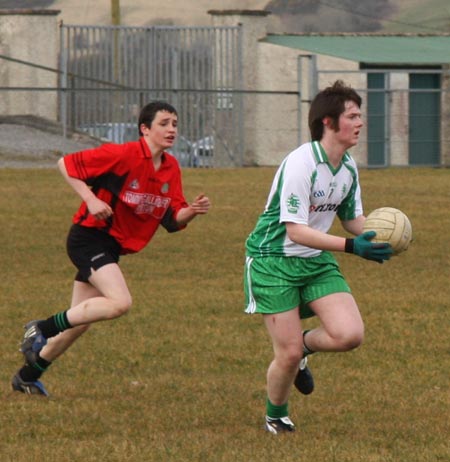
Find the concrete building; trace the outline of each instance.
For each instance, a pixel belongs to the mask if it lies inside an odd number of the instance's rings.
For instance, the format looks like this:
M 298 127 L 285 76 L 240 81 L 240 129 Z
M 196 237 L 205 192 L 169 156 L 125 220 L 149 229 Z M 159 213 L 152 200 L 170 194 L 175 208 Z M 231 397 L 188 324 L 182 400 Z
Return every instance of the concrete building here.
M 0 115 L 30 114 L 55 120 L 57 113 L 57 95 L 54 89 L 58 84 L 58 75 L 55 71 L 58 67 L 59 40 L 57 19 L 59 10 L 37 9 L 0 9 L 0 54 L 2 58 L 0 62 L 0 87 L 9 88 L 24 88 L 20 91 L 0 90 Z M 38 64 L 38 67 L 25 64 L 29 62 Z M 31 90 L 40 87 L 41 91 Z

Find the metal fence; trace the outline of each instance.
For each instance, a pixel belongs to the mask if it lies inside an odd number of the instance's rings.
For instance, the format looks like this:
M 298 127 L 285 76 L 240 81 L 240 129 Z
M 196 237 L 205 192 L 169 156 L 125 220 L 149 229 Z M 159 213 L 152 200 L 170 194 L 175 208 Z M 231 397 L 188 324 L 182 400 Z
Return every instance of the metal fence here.
M 363 98 L 363 109 L 364 127 L 357 147 L 351 150 L 360 167 L 421 166 L 450 166 L 450 135 L 449 92 L 437 89 L 371 89 L 354 87 Z M 230 92 L 233 102 L 237 101 L 247 111 L 239 112 L 243 125 L 238 127 L 228 124 L 216 124 L 212 136 L 200 137 L 194 141 L 186 135 L 185 125 L 189 127 L 189 114 L 179 114 L 180 132 L 177 143 L 173 152 L 183 166 L 198 167 L 210 167 L 255 165 L 255 155 L 259 156 L 257 165 L 273 165 L 299 144 L 309 139 L 306 117 L 310 102 L 309 98 L 303 98 L 296 92 L 236 92 Z M 138 135 L 137 117 L 130 118 L 128 122 L 96 122 L 84 123 L 81 118 L 79 126 L 67 123 L 61 117 L 61 134 L 67 136 L 73 131 L 81 130 L 105 141 L 121 142 L 136 139 Z M 63 94 L 65 98 L 76 100 L 83 94 L 92 98 L 98 90 L 73 89 L 61 87 L 0 87 L 0 94 L 23 95 L 41 93 L 48 95 Z M 183 92 L 167 90 L 164 97 L 171 102 Z M 120 90 L 101 90 L 106 99 L 112 99 L 115 92 L 124 93 Z M 156 97 L 150 90 L 142 90 L 143 95 L 150 100 Z M 248 107 L 259 106 L 259 112 L 249 113 Z M 212 92 L 217 102 L 222 98 L 221 92 Z M 241 133 L 245 124 L 253 128 Z M 413 114 L 410 110 L 411 101 L 416 109 Z M 251 156 L 245 156 L 244 152 L 249 150 L 253 152 Z M 447 110 L 442 104 L 447 101 Z M 207 92 L 199 90 L 200 95 Z M 286 112 L 286 107 L 293 108 Z
M 0 102 L 6 95 L 38 93 L 58 95 L 60 120 L 64 133 L 81 130 L 108 141 L 123 142 L 138 137 L 137 120 L 139 109 L 151 99 L 166 99 L 175 105 L 179 113 L 179 140 L 173 151 L 183 166 L 208 167 L 254 165 L 256 155 L 259 165 L 271 165 L 299 143 L 308 140 L 307 114 L 310 102 L 317 91 L 338 78 L 350 83 L 363 97 L 363 110 L 366 126 L 354 155 L 362 167 L 382 167 L 398 165 L 450 166 L 450 74 L 448 69 L 364 69 L 348 71 L 338 69 L 318 70 L 314 60 L 309 58 L 310 73 L 302 73 L 299 65 L 298 91 L 275 92 L 265 91 L 247 91 L 241 88 L 243 70 L 240 27 L 204 28 L 139 28 L 76 26 L 61 26 L 61 63 L 59 70 L 0 54 L 0 59 L 58 75 L 58 85 L 54 87 L 0 87 Z M 306 68 L 305 57 L 299 59 Z
M 63 25 L 61 30 L 61 62 L 60 93 L 60 112 L 63 123 L 72 129 L 82 130 L 94 136 L 116 142 L 123 142 L 137 137 L 137 119 L 140 108 L 151 100 L 162 99 L 170 101 L 177 109 L 180 121 L 178 143 L 173 149 L 183 166 L 213 166 L 217 164 L 242 165 L 243 153 L 241 95 L 233 91 L 240 88 L 242 67 L 241 58 L 241 27 L 166 27 L 81 26 Z M 217 159 L 213 152 L 218 149 L 225 154 L 227 158 Z

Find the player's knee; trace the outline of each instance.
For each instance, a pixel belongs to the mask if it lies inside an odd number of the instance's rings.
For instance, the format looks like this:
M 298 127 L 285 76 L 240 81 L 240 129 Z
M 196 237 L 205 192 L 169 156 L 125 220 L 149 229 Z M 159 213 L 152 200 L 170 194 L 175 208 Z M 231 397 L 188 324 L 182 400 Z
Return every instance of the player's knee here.
M 281 356 L 281 361 L 286 369 L 294 369 L 298 368 L 298 366 L 302 358 L 303 353 L 301 349 L 301 348 L 296 347 L 292 347 L 285 350 L 284 350 L 282 355 Z
M 113 306 L 111 312 L 111 317 L 114 318 L 122 316 L 126 314 L 130 311 L 132 304 L 132 300 L 131 295 L 127 294 L 116 298 L 113 301 Z
M 358 328 L 351 331 L 347 331 L 345 335 L 340 339 L 341 345 L 342 350 L 346 351 L 351 350 L 357 348 L 362 344 L 364 337 L 364 332 L 363 328 Z

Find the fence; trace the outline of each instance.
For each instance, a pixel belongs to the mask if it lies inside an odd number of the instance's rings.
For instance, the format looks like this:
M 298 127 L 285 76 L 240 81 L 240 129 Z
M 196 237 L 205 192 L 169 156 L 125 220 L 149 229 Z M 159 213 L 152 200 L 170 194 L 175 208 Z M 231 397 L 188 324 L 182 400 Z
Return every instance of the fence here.
M 59 87 L 0 87 L 0 95 L 33 92 L 58 95 L 60 111 L 59 117 L 64 135 L 73 130 L 81 130 L 105 140 L 121 142 L 137 138 L 137 111 L 143 103 L 156 98 L 166 98 L 178 107 L 180 119 L 180 137 L 173 151 L 183 166 L 208 167 L 253 165 L 257 151 L 260 165 L 277 164 L 280 158 L 308 137 L 306 115 L 313 93 L 288 91 L 284 92 L 247 91 L 229 88 L 209 89 L 176 88 L 168 85 L 164 88 L 138 88 L 55 69 L 1 55 L 0 59 L 7 60 L 59 75 Z M 366 127 L 358 147 L 353 154 L 362 167 L 383 167 L 397 165 L 450 166 L 450 111 L 449 72 L 439 69 L 421 70 L 377 69 L 362 71 L 322 71 L 315 74 L 321 88 L 325 83 L 340 77 L 349 82 L 362 95 Z M 253 133 L 242 128 L 246 124 L 253 127 Z M 285 118 L 287 106 L 291 115 Z M 253 113 L 247 108 L 257 108 Z M 296 111 L 297 118 L 290 116 Z
M 64 125 L 85 131 L 95 136 L 118 142 L 126 141 L 137 136 L 135 127 L 139 109 L 150 100 L 159 99 L 169 100 L 177 109 L 181 123 L 179 141 L 174 150 L 183 165 L 242 165 L 242 103 L 240 94 L 228 91 L 240 88 L 241 80 L 241 27 L 168 27 L 78 26 L 62 25 L 61 30 L 61 76 L 60 111 Z M 220 159 L 212 155 L 214 150 L 224 153 Z

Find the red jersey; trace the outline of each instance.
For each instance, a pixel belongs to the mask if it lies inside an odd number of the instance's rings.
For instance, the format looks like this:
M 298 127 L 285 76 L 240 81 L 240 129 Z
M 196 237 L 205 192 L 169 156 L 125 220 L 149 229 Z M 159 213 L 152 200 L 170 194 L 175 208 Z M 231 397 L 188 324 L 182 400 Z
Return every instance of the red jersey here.
M 73 222 L 88 227 L 94 227 L 105 231 L 116 239 L 122 247 L 122 253 L 133 253 L 142 249 L 151 239 L 161 223 L 169 232 L 177 231 L 183 228 L 178 226 L 175 220 L 179 210 L 188 206 L 182 191 L 181 172 L 178 162 L 175 157 L 166 152 L 162 155 L 160 168 L 155 172 L 150 149 L 142 137 L 139 141 L 122 144 L 106 144 L 97 148 L 74 153 L 64 157 L 65 166 L 69 176 L 85 181 L 98 198 L 109 204 L 114 213 L 106 220 L 98 220 L 88 212 L 87 203 L 83 202 L 73 218 Z

